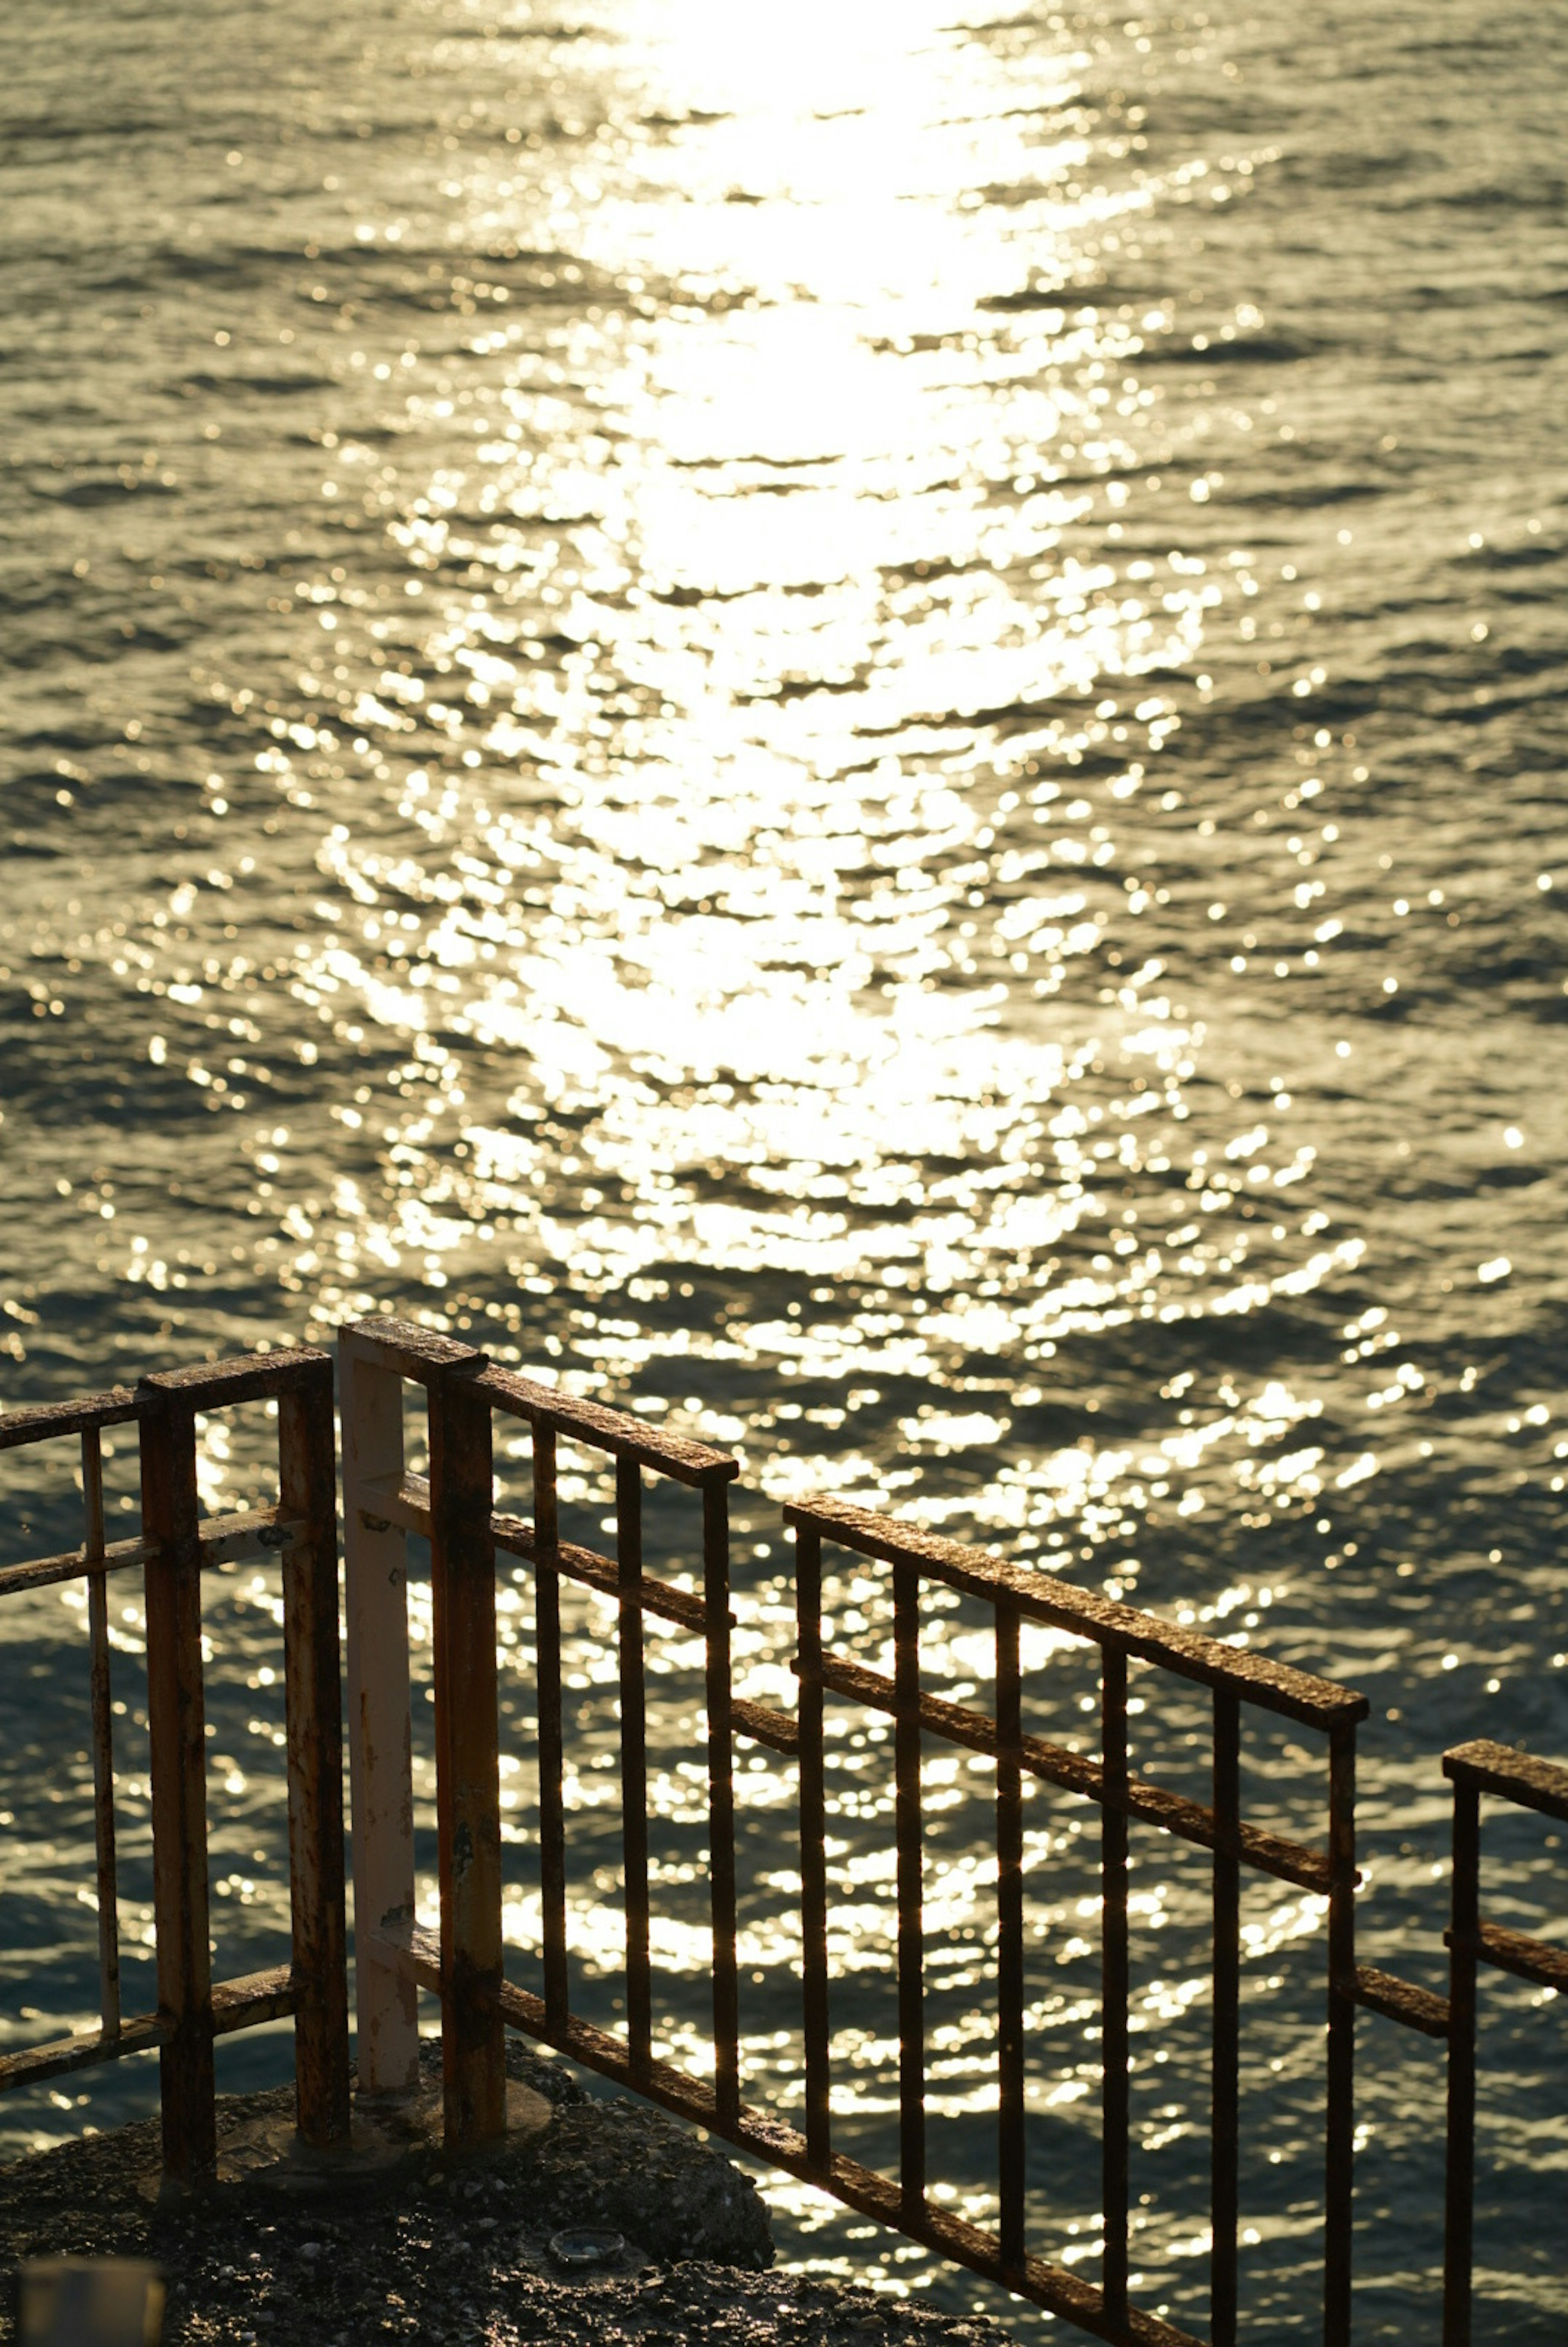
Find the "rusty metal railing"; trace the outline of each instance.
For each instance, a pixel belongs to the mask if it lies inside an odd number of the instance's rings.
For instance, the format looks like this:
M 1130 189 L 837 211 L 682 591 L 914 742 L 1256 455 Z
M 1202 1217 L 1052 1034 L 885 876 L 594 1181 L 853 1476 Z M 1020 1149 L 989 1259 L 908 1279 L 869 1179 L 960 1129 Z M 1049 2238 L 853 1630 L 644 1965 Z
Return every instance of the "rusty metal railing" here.
M 1476 2091 L 1476 2020 L 1478 1970 L 1482 1963 L 1560 1993 L 1568 1992 L 1568 1950 L 1484 1921 L 1480 1914 L 1480 1801 L 1484 1793 L 1568 1823 L 1568 1770 L 1487 1740 L 1463 1744 L 1443 1756 L 1443 1769 L 1454 1785 L 1448 2045 L 1449 2049 L 1443 2347 L 1471 2347 Z
M 1327 1904 L 1323 2338 L 1332 2347 L 1349 2340 L 1355 2010 L 1360 2005 L 1447 2040 L 1451 2002 L 1355 1960 L 1355 1733 L 1369 1706 L 1351 1690 L 831 1499 L 786 1507 L 796 1538 L 799 1706 L 796 1717 L 732 1695 L 726 1496 L 735 1460 L 492 1367 L 469 1348 L 398 1324 L 365 1323 L 342 1334 L 355 1799 L 361 2075 L 393 2091 L 413 2083 L 418 1987 L 442 1996 L 450 2135 L 470 2144 L 500 2131 L 495 2050 L 503 2024 L 520 2029 L 1102 2338 L 1147 2347 L 1197 2347 L 1190 2333 L 1128 2301 L 1128 1832 L 1145 1826 L 1212 1853 L 1210 2347 L 1233 2347 L 1237 2332 L 1240 1881 L 1248 1869 L 1319 1894 Z M 1029 1777 L 1092 1801 L 1101 1809 L 1103 2273 L 1097 2286 L 1032 2250 L 1025 2229 L 1023 1784 Z M 929 1736 L 986 1754 L 997 1768 L 997 2231 L 968 2224 L 926 2190 L 921 1744 Z M 831 2115 L 824 1703 L 831 1696 L 884 1713 L 894 1721 L 901 2157 L 896 2181 L 834 2149 Z M 715 2067 L 709 2083 L 651 2055 L 643 1638 L 647 1617 L 705 1635 Z M 624 2038 L 571 2010 L 566 1963 L 558 1590 L 563 1575 L 617 1599 L 626 1997 Z M 798 1766 L 806 2125 L 800 2133 L 743 2101 L 738 2057 L 731 1738 L 759 1743 Z M 503 1977 L 494 1571 L 497 1553 L 533 1565 L 536 1609 L 543 1999 Z M 441 1931 L 433 1935 L 414 1922 L 406 1612 L 402 1593 L 402 1534 L 430 1538 L 433 1581 Z M 1317 1730 L 1325 1738 L 1326 1847 L 1311 1848 L 1251 1824 L 1240 1813 L 1241 1727 L 1253 1709 Z M 1145 1663 L 1210 1690 L 1213 1800 L 1202 1804 L 1133 1772 L 1128 1754 L 1128 1661 Z M 1023 1734 L 1020 1627 L 1044 1622 L 1099 1652 L 1101 1749 L 1090 1756 Z M 929 1580 L 988 1604 L 995 1624 L 994 1706 L 988 1712 L 951 1703 L 919 1683 L 920 1590 Z M 823 1645 L 821 1597 L 824 1542 L 892 1568 L 895 1668 L 891 1679 Z M 702 1594 L 647 1577 L 641 1563 L 641 1478 L 647 1471 L 695 1488 L 702 1500 Z M 555 1463 L 559 1440 L 586 1445 L 616 1460 L 615 1558 L 560 1540 Z M 493 1511 L 489 1420 L 497 1410 L 533 1428 L 533 1522 Z M 401 1395 L 408 1378 L 428 1391 L 430 1479 L 404 1471 Z M 1472 2115 L 1460 2107 L 1452 2139 L 1456 2175 L 1472 2141 Z M 1567 1959 L 1533 1942 L 1534 1978 L 1553 1978 Z M 1496 1962 L 1497 1933 L 1477 1944 Z
M 1355 1728 L 1369 1708 L 1359 1695 L 1038 1573 L 834 1500 L 787 1506 L 796 1538 L 808 2153 L 815 2180 L 831 2178 L 823 1743 L 823 1697 L 843 1696 L 895 1720 L 901 2178 L 872 2212 L 1097 2336 L 1163 2347 L 1196 2347 L 1190 2333 L 1129 2303 L 1128 1829 L 1145 1824 L 1212 1851 L 1212 2014 L 1210 2145 L 1210 2339 L 1214 2347 L 1234 2347 L 1237 2320 L 1240 1879 L 1244 1865 L 1325 1896 L 1328 1903 L 1325 2341 L 1348 2341 L 1353 2101 Z M 1023 1784 L 1031 1776 L 1095 1802 L 1101 1810 L 1102 2281 L 1096 2285 L 1030 2251 L 1025 2231 Z M 932 2206 L 926 2191 L 921 1745 L 927 1735 L 981 1752 L 996 1761 L 998 2232 L 984 2232 Z M 1328 1849 L 1313 1850 L 1246 1823 L 1239 1799 L 1242 1719 L 1247 1706 L 1279 1714 L 1327 1737 Z M 1131 1772 L 1128 1751 L 1127 1662 L 1134 1657 L 1210 1689 L 1213 1805 L 1196 1803 Z M 1019 1629 L 1031 1620 L 1091 1643 L 1100 1653 L 1100 1754 L 1095 1758 L 1022 1732 Z M 920 1591 L 930 1581 L 986 1604 L 994 1614 L 994 1711 L 986 1713 L 924 1693 L 919 1677 Z M 824 1541 L 892 1567 L 895 1673 L 891 1680 L 823 1647 L 820 1559 Z
M 490 1365 L 475 1349 L 399 1322 L 356 1323 L 341 1333 L 361 2082 L 372 2092 L 409 2091 L 417 2076 L 416 1988 L 423 1983 L 443 1996 L 446 2126 L 455 2144 L 477 2144 L 504 2127 L 503 2024 L 514 2024 L 677 2108 L 696 2110 L 683 2082 L 652 2059 L 643 1627 L 648 1614 L 705 1637 L 715 2071 L 704 2122 L 732 2135 L 739 2120 L 728 1491 L 735 1460 Z M 565 1577 L 617 1600 L 627 2019 L 624 2048 L 569 2012 L 559 1588 Z M 535 1580 L 544 1998 L 504 1982 L 494 1568 L 497 1552 L 531 1563 Z M 415 1923 L 412 1761 L 403 1538 L 412 1530 L 431 1542 L 441 1932 L 435 1942 Z M 702 1594 L 647 1577 L 642 1560 L 642 1477 L 650 1472 L 700 1494 Z M 559 1538 L 556 1460 L 563 1440 L 615 1461 L 616 1538 L 614 1560 Z M 533 1521 L 493 1512 L 492 1412 L 532 1429 Z M 426 1390 L 430 1466 L 428 1481 L 405 1472 L 402 1390 L 406 1380 Z
M 1209 2347 L 1237 2341 L 1241 1881 L 1251 1870 L 1320 1896 L 1325 1914 L 1323 2340 L 1345 2347 L 1350 2338 L 1355 2011 L 1364 2006 L 1445 2045 L 1449 2061 L 1443 2347 L 1470 2347 L 1475 2145 L 1477 1974 L 1483 1964 L 1568 1990 L 1568 1951 L 1480 1917 L 1480 1799 L 1484 1794 L 1568 1821 L 1568 1771 L 1487 1742 L 1444 1756 L 1455 1793 L 1449 1996 L 1356 1962 L 1355 1733 L 1369 1706 L 1350 1689 L 833 1498 L 793 1502 L 799 1702 L 794 1715 L 733 1695 L 728 1496 L 734 1459 L 494 1366 L 477 1349 L 402 1322 L 351 1325 L 340 1336 L 360 2091 L 397 2096 L 418 2086 L 418 1991 L 441 1999 L 446 2138 L 457 2148 L 494 2140 L 505 2127 L 504 2030 L 516 2028 L 1118 2347 L 1199 2347 L 1190 2332 L 1130 2301 L 1129 1835 L 1145 1828 L 1210 1853 Z M 73 1436 L 82 1442 L 83 1547 L 0 1573 L 0 1594 L 74 1577 L 87 1580 L 102 1996 L 100 2029 L 0 2059 L 0 2090 L 156 2044 L 161 2050 L 166 2168 L 192 2178 L 213 2159 L 213 2038 L 292 2012 L 301 2129 L 321 2145 L 347 2140 L 348 2082 L 331 1360 L 305 1350 L 158 1377 L 90 1400 L 0 1419 L 0 1449 Z M 208 1964 L 199 1572 L 255 1546 L 280 1548 L 284 1574 L 293 1963 L 274 1972 L 213 1986 Z M 1024 1785 L 1033 1778 L 1099 1809 L 1102 2275 L 1088 2281 L 1032 2243 L 1025 2199 Z M 927 1737 L 984 1755 L 996 1768 L 996 2229 L 962 2219 L 927 2187 L 923 1746 Z M 834 2145 L 825 1706 L 833 1698 L 892 1721 L 900 2056 L 897 2177 L 854 2160 Z M 713 2050 L 711 2075 L 691 2074 L 653 2054 L 645 1640 L 663 1623 L 703 1638 Z M 626 2027 L 615 2034 L 573 2010 L 567 1959 L 561 1582 L 616 1603 Z M 796 1768 L 800 1863 L 804 2130 L 744 2101 L 738 2013 L 733 1740 L 767 1747 Z M 158 2012 L 119 2016 L 107 1574 L 137 1567 L 146 1573 Z M 506 1980 L 504 1968 L 496 1560 L 525 1563 L 534 1581 L 543 1996 Z M 431 1543 L 440 1931 L 417 1922 L 405 1537 Z M 1325 1840 L 1310 1847 L 1248 1821 L 1240 1803 L 1244 1726 L 1255 1712 L 1280 1717 L 1324 1738 Z M 196 1415 L 269 1397 L 278 1399 L 280 1497 L 277 1507 L 201 1522 L 196 1494 Z M 1207 1690 L 1212 1798 L 1205 1803 L 1134 1771 L 1128 1731 L 1131 1663 Z M 1097 1750 L 1084 1753 L 1023 1732 L 1021 1630 L 1042 1624 L 1095 1654 L 1099 1677 Z M 989 1609 L 994 1637 L 990 1707 L 955 1702 L 922 1684 L 919 1629 L 927 1583 Z M 823 1547 L 891 1569 L 892 1676 L 834 1649 L 824 1634 Z M 614 1556 L 561 1538 L 556 1460 L 563 1443 L 612 1462 Z M 657 1579 L 643 1564 L 645 1478 L 694 1493 L 700 1588 Z M 100 1431 L 135 1420 L 141 1439 L 141 1537 L 105 1542 Z M 492 1424 L 496 1414 L 531 1430 L 533 1518 L 496 1511 Z M 410 1384 L 424 1393 L 430 1472 L 407 1471 L 402 1404 Z
M 332 1368 L 330 1354 L 303 1348 L 147 1377 L 135 1388 L 0 1418 L 0 1450 L 76 1437 L 80 1446 L 84 1526 L 80 1549 L 0 1571 L 0 1597 L 77 1578 L 87 1583 L 100 1991 L 100 2027 L 0 2057 L 0 2092 L 154 2047 L 159 2048 L 164 2170 L 173 2179 L 197 2178 L 217 2157 L 213 2040 L 290 2014 L 294 2016 L 299 2128 L 308 2141 L 324 2148 L 348 2140 L 349 2102 Z M 277 1552 L 282 1571 L 292 1948 L 290 1964 L 215 1984 L 210 1966 L 200 1574 L 236 1557 Z M 145 1579 L 158 2011 L 121 2015 L 107 1577 L 134 1570 Z M 197 1417 L 262 1400 L 277 1401 L 280 1501 L 273 1506 L 202 1520 L 197 1487 Z M 101 1437 L 107 1428 L 135 1423 L 140 1444 L 142 1530 L 137 1539 L 106 1541 Z

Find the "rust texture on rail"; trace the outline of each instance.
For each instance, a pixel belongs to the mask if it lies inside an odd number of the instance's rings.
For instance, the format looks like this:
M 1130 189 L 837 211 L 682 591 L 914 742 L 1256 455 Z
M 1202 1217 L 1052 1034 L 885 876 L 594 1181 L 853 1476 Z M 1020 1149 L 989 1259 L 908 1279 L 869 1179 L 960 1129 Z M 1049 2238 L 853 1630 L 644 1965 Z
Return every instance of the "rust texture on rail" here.
M 149 1373 L 140 1380 L 138 1390 L 144 1395 L 180 1402 L 199 1412 L 211 1412 L 261 1399 L 276 1399 L 297 1389 L 301 1372 L 326 1370 L 330 1376 L 332 1356 L 315 1347 L 275 1350 L 212 1364 L 197 1364 L 179 1369 Z
M 1443 1756 L 1443 1772 L 1456 1782 L 1568 1822 L 1568 1769 L 1490 1740 L 1477 1740 L 1451 1749 Z
M 0 1570 L 0 1597 L 77 1579 L 99 1582 L 105 1574 L 144 1568 L 158 1553 L 158 1542 L 143 1537 L 100 1545 L 96 1551 L 88 1542 L 76 1551 Z M 204 1571 L 282 1545 L 300 1526 L 284 1508 L 269 1507 L 201 1519 L 198 1528 L 199 1564 Z
M 0 2090 L 36 2084 L 139 2052 L 155 2050 L 164 2043 L 168 2025 L 166 2017 L 155 2012 L 126 2019 L 113 2031 L 98 2028 L 0 2056 Z M 296 1990 L 291 1967 L 284 1965 L 216 1984 L 212 1990 L 213 2035 L 231 2034 L 290 2014 L 296 2007 Z
M 1447 2041 L 1450 2023 L 1449 2000 L 1376 1967 L 1358 1966 L 1355 1973 L 1353 1993 L 1356 2002 L 1363 2007 L 1410 2026 L 1429 2036 Z
M 0 1451 L 130 1422 L 138 1419 L 144 1406 L 136 1390 L 118 1387 L 81 1399 L 21 1409 L 0 1414 Z
M 390 1317 L 344 1324 L 339 1338 L 359 1338 L 373 1349 L 382 1365 L 412 1381 L 427 1384 L 438 1377 L 453 1373 L 476 1376 L 488 1365 L 488 1356 L 483 1350 L 412 1322 Z
M 597 1450 L 617 1459 L 626 1458 L 684 1484 L 697 1487 L 734 1480 L 739 1471 L 737 1459 L 695 1441 L 674 1436 L 644 1421 L 586 1399 L 569 1396 L 509 1370 L 488 1367 L 479 1383 L 493 1407 L 535 1424 L 547 1424 L 561 1437 Z
M 1337 1685 L 1154 1616 L 1025 1567 L 838 1500 L 789 1502 L 783 1512 L 788 1524 L 812 1523 L 820 1534 L 893 1566 L 909 1565 L 971 1596 L 993 1603 L 1006 1595 L 1017 1601 L 1025 1615 L 1144 1659 L 1319 1729 L 1339 1719 L 1362 1720 L 1369 1708 L 1367 1698 Z

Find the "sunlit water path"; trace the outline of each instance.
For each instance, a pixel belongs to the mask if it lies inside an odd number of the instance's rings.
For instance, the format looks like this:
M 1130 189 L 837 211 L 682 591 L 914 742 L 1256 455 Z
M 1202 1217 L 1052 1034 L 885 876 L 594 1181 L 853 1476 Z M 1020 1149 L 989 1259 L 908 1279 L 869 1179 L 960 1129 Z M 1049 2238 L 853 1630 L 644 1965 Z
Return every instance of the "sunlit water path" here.
M 748 1690 L 788 1701 L 792 1643 L 777 1502 L 799 1489 L 876 1497 L 887 1507 L 1264 1645 L 1367 1689 L 1365 1953 L 1435 1983 L 1445 1809 L 1434 1756 L 1488 1732 L 1568 1752 L 1563 1506 L 1563 24 L 1458 0 L 1417 11 L 1046 12 L 847 0 L 767 16 L 696 1 L 8 11 L 0 26 L 1 1399 L 8 1407 L 387 1307 L 740 1452 Z M 81 1623 L 57 1591 L 12 1609 L 0 1681 L 1 2016 L 9 2044 L 87 2018 L 94 1992 Z M 1250 1893 L 1245 2290 L 1260 2337 L 1310 2335 L 1318 2175 L 1319 1917 L 1296 1893 Z M 1201 2314 L 1206 1875 L 1157 1853 L 1135 1875 L 1141 2295 Z M 1038 2242 L 1095 2270 L 1093 1865 L 1086 1824 L 1064 1800 L 1030 1812 Z M 287 1903 L 280 1884 L 277 1637 L 267 1576 L 235 1576 L 210 1609 L 219 1959 L 230 1971 L 269 1960 Z M 983 2218 L 989 2202 L 988 1778 L 932 1757 L 939 1919 L 932 2168 Z M 1425 2044 L 1364 2023 L 1363 2338 L 1430 2336 L 1439 2065 Z M 892 2150 L 891 1754 L 846 1708 L 837 1773 L 847 2128 L 867 2157 Z M 1560 2023 L 1535 1991 L 1492 1983 L 1482 2260 L 1502 2264 L 1505 2206 L 1546 2268 L 1568 2171 Z M 702 2008 L 695 1655 L 671 1646 L 652 1706 L 669 1919 L 657 1942 L 667 2045 L 691 2055 Z M 799 2057 L 783 1772 L 759 1765 L 744 1787 L 745 2024 L 753 2095 L 785 2097 Z M 607 1652 L 585 1641 L 576 1663 L 581 1993 L 606 2017 L 617 1991 L 614 1685 Z M 779 2188 L 791 2256 L 878 2259 L 890 2283 L 972 2301 L 952 2276 Z M 509 1922 L 524 1950 L 535 1928 L 527 1610 L 507 1616 L 518 1834 Z M 120 1607 L 128 1939 L 148 1909 L 137 1611 Z M 145 2066 L 0 2110 L 13 2148 L 144 2107 Z M 1499 1917 L 1560 1925 L 1563 1858 L 1533 1827 L 1494 1845 L 1512 1867 Z M 1248 1794 L 1259 1819 L 1318 1831 L 1318 1766 L 1262 1737 Z M 1137 1723 L 1143 1765 L 1196 1784 L 1201 1717 L 1170 1706 Z M 1032 1726 L 1073 1733 L 1088 1681 L 1041 1655 Z M 984 1686 L 977 1624 L 934 1624 L 932 1677 Z M 7 1555 L 73 1537 L 68 1492 L 7 1517 Z M 259 1455 L 215 1427 L 206 1445 L 212 1493 L 253 1488 Z M 846 1642 L 875 1644 L 885 1591 L 847 1580 L 835 1595 Z M 1561 2272 L 1522 2275 L 1546 2311 L 1510 2318 L 1520 2342 L 1557 2339 Z M 150 2001 L 145 1946 L 133 1949 L 127 2002 Z M 605 1493 L 567 1488 L 594 1539 Z M 135 1460 L 121 1446 L 114 1497 L 128 1510 Z M 231 2080 L 283 2049 L 233 2049 Z

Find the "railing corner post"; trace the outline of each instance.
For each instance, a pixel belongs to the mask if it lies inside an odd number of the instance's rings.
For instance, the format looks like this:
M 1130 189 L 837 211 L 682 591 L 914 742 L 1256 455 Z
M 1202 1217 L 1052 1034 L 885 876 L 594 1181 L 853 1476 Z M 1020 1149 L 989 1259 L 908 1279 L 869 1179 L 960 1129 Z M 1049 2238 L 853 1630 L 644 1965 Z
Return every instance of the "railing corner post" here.
M 1455 1778 L 1453 1804 L 1446 2148 L 1442 2347 L 1471 2347 L 1471 2323 L 1476 2088 L 1476 2014 L 1479 1920 L 1480 1792 L 1475 1781 Z
M 376 1952 L 376 1933 L 389 1920 L 412 1924 L 414 1911 L 412 1788 L 405 1536 L 364 1503 L 368 1485 L 386 1476 L 400 1481 L 403 1471 L 402 1378 L 382 1361 L 374 1344 L 351 1328 L 341 1331 L 339 1343 L 357 2027 L 357 2082 L 361 2093 L 404 2096 L 417 2091 L 419 2070 L 417 1988 L 412 1975 Z
M 301 2137 L 318 2148 L 346 2144 L 350 2131 L 350 2069 L 348 2040 L 342 1780 L 342 1714 L 339 1660 L 336 1461 L 331 1364 L 323 1358 L 279 1400 L 280 1501 L 285 1515 L 303 1527 L 290 1536 L 282 1556 L 296 2066 L 297 2123 Z
M 1351 1717 L 1336 1721 L 1329 1734 L 1329 1853 L 1324 2303 L 1324 2347 L 1350 2347 L 1354 2183 L 1355 1937 L 1355 1888 L 1356 1723 Z
M 141 1381 L 148 1404 L 140 1421 L 142 1518 L 149 1552 L 146 1566 L 147 1665 L 158 2008 L 163 2032 L 160 2057 L 163 2169 L 171 2181 L 192 2184 L 213 2170 L 216 2161 L 215 2079 L 205 1783 L 206 1750 L 201 1639 L 200 1561 L 194 1409 L 154 1377 Z
M 716 2121 L 720 2130 L 732 2136 L 738 2123 L 740 2106 L 734 1772 L 732 1732 L 728 1500 L 727 1484 L 715 1479 L 703 1486 L 704 1586 L 712 1930 Z
M 428 1381 L 432 1553 L 445 2137 L 452 2149 L 468 2149 L 501 2137 L 506 2123 L 504 2025 L 499 2004 L 503 1969 L 495 1552 L 491 1525 L 494 1499 L 493 1438 L 489 1398 L 474 1385 L 473 1359 L 437 1368 Z

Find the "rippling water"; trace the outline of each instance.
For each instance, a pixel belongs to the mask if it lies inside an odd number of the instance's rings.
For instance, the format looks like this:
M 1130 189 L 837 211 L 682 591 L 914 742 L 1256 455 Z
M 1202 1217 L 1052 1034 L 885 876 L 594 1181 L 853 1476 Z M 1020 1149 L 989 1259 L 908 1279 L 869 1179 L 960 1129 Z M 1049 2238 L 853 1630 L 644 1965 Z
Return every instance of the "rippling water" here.
M 699 1 L 21 5 L 0 23 L 0 743 L 5 787 L 0 1401 L 41 1399 L 394 1307 L 739 1451 L 748 1691 L 787 1699 L 792 1635 L 776 1501 L 819 1488 L 879 1500 L 1366 1689 L 1364 1953 L 1440 1981 L 1446 1838 L 1437 1752 L 1476 1732 L 1568 1749 L 1563 1522 L 1563 18 L 1540 4 L 1125 16 L 802 0 L 781 17 Z M 88 2017 L 82 1625 L 69 1593 L 12 1604 L 0 1818 L 5 1866 L 5 2035 L 11 2043 Z M 1206 1884 L 1201 1860 L 1135 1846 L 1136 2263 L 1146 2302 L 1201 2319 Z M 1310 1901 L 1249 1891 L 1248 2245 L 1243 2276 L 1258 2337 L 1314 2327 L 1320 1924 Z M 1070 1803 L 1032 1809 L 1035 2243 L 1095 2270 L 1092 1856 Z M 1561 2021 L 1520 1984 L 1489 1982 L 1482 2235 L 1498 2320 L 1520 2342 L 1560 2337 Z M 274 1596 L 239 1571 L 209 1604 L 219 1962 L 263 1962 L 280 1943 Z M 983 2215 L 989 2152 L 987 1787 L 974 1763 L 932 1754 L 934 2171 Z M 1426 2043 L 1362 2022 L 1361 2337 L 1431 2336 L 1441 2065 Z M 836 1746 L 846 2141 L 888 2157 L 894 2022 L 884 1980 L 891 1763 L 847 1709 Z M 702 1999 L 694 1655 L 677 1642 L 656 1666 L 667 2043 L 694 2050 Z M 746 2026 L 756 2100 L 787 2099 L 797 2024 L 785 1771 L 744 1779 Z M 609 2013 L 617 1930 L 613 1686 L 585 1639 L 575 1673 L 581 1994 Z M 149 2002 L 138 1611 L 118 1600 L 129 2005 Z M 783 2188 L 789 2252 L 970 2301 L 979 2288 Z M 11 2147 L 146 2106 L 144 2065 L 0 2108 Z M 1549 1932 L 1563 1914 L 1556 1836 L 1501 1826 L 1493 1911 Z M 508 1921 L 526 1945 L 535 1909 L 525 1610 L 508 1617 L 520 1840 Z M 1260 1735 L 1248 1798 L 1315 1835 L 1318 1762 Z M 71 1493 L 7 1461 L 8 1554 L 72 1539 Z M 1138 1757 L 1197 1783 L 1199 1714 L 1155 1688 Z M 1038 1657 L 1033 1726 L 1069 1728 L 1086 1685 L 1069 1656 Z M 834 1593 L 842 1638 L 874 1660 L 886 1593 L 874 1574 Z M 256 1489 L 259 1436 L 209 1430 L 210 1494 Z M 934 1620 L 930 1667 L 984 1687 L 977 1624 Z M 597 1540 L 605 1487 L 585 1474 L 568 1501 Z M 225 2049 L 228 2077 L 259 2076 L 278 2044 Z

